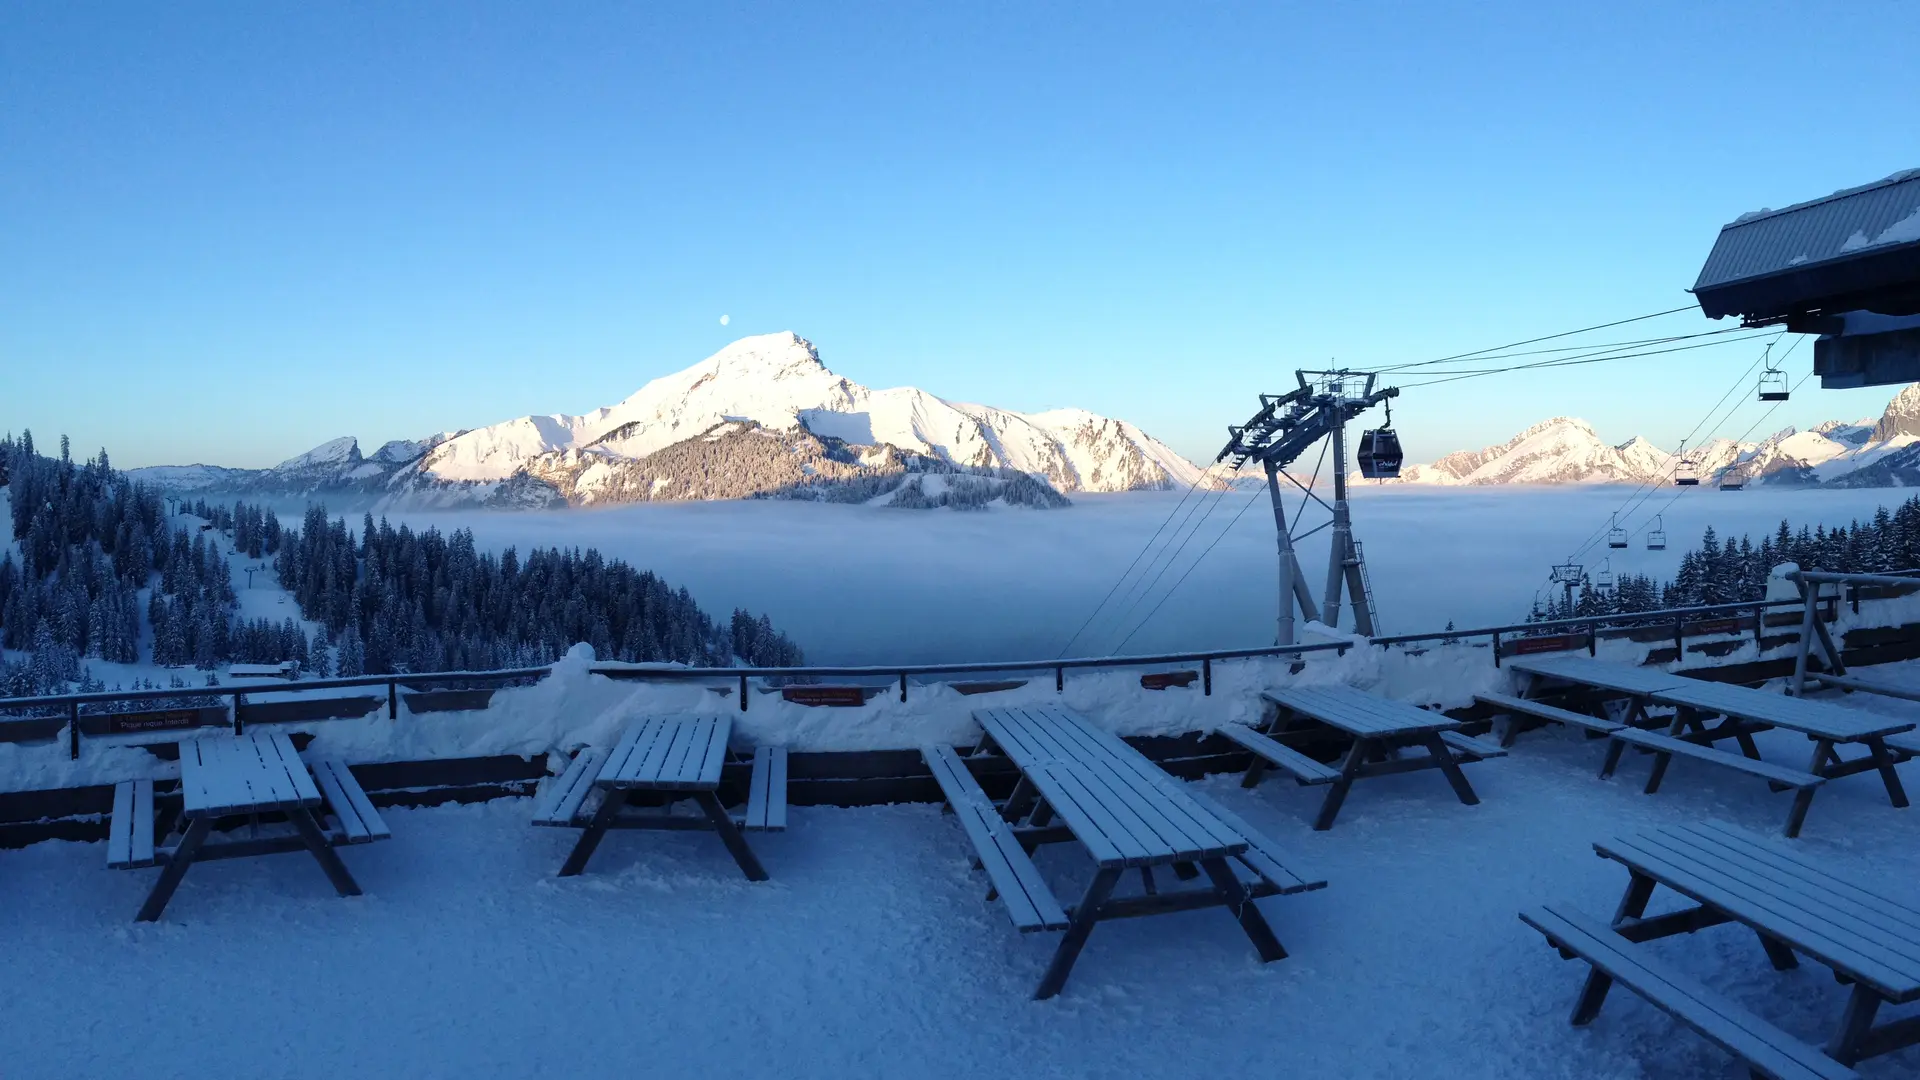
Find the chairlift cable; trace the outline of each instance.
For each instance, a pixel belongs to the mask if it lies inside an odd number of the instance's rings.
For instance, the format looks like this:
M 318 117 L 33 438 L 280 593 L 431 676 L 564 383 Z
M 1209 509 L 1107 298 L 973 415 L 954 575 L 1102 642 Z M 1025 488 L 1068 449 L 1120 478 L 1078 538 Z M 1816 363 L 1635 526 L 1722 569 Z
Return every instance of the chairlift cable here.
M 1153 590 L 1158 583 L 1172 567 L 1185 547 L 1198 533 L 1206 521 L 1223 501 L 1226 493 L 1231 488 L 1223 488 L 1201 516 L 1172 549 L 1166 560 L 1145 587 L 1136 595 L 1117 621 L 1117 626 L 1124 626 L 1132 614 Z M 1176 528 L 1176 536 L 1185 526 L 1185 520 Z M 1195 510 L 1201 504 L 1195 503 Z M 1201 501 L 1205 501 L 1204 495 Z M 1188 516 L 1192 516 L 1191 510 Z M 1118 649 L 1116 644 L 1114 651 Z
M 1181 498 L 1170 510 L 1167 516 L 1109 590 L 1074 633 L 1065 643 L 1056 658 L 1064 657 L 1073 644 L 1093 622 L 1160 536 L 1174 516 L 1198 487 L 1209 471 L 1203 467 Z
M 1443 363 L 1491 362 L 1522 357 L 1554 354 L 1603 353 L 1626 349 L 1737 334 L 1757 336 L 1754 332 L 1757 328 L 1738 325 L 1693 333 L 1603 342 L 1593 342 L 1523 351 L 1490 353 L 1486 355 L 1447 361 L 1426 361 L 1415 364 L 1395 365 L 1379 368 L 1354 370 L 1363 373 L 1386 374 L 1417 367 L 1427 367 Z M 1421 376 L 1458 373 L 1472 369 L 1461 368 L 1456 370 L 1422 371 Z
M 1425 381 L 1398 384 L 1404 389 L 1436 385 L 1516 371 L 1584 365 L 1619 360 L 1639 358 L 1714 347 L 1749 340 L 1763 334 L 1751 334 L 1741 337 L 1728 337 L 1718 340 L 1669 348 L 1621 353 L 1614 352 L 1586 357 L 1567 358 L 1436 376 Z
M 1149 623 L 1160 608 L 1177 591 L 1187 578 L 1230 531 L 1237 522 L 1258 499 L 1261 493 L 1257 489 L 1251 498 L 1244 503 L 1227 525 L 1195 559 L 1154 606 L 1114 649 L 1116 655 Z
M 1434 360 L 1424 361 L 1378 369 L 1382 372 L 1389 372 L 1433 365 L 1466 358 L 1501 352 L 1518 347 L 1594 331 L 1653 319 L 1696 309 L 1695 305 L 1689 304 L 1673 309 L 1609 322 L 1574 330 L 1524 340 L 1504 345 L 1456 354 Z

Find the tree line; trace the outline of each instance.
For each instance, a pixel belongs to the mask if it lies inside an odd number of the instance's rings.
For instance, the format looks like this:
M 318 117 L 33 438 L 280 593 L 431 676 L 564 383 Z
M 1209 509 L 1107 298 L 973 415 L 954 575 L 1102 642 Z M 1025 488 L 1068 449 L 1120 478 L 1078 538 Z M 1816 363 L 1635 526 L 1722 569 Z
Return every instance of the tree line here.
M 1772 567 L 1791 561 L 1804 569 L 1844 573 L 1879 573 L 1920 568 L 1920 496 L 1913 496 L 1891 510 L 1883 506 L 1870 519 L 1828 529 L 1823 525 L 1794 527 L 1784 518 L 1771 533 L 1722 537 L 1711 527 L 1706 528 L 1699 544 L 1683 553 L 1673 579 L 1661 583 L 1646 575 L 1621 575 L 1610 588 L 1602 587 L 1589 572 L 1568 605 L 1563 590 L 1536 601 L 1528 621 L 1576 617 L 1620 615 L 1656 610 L 1763 600 Z

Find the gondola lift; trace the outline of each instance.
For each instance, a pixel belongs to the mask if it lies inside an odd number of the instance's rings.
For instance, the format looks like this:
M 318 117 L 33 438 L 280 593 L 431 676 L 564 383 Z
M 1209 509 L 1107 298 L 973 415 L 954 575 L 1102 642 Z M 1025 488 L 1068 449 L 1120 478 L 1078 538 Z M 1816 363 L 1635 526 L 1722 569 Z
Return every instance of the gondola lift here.
M 1391 424 L 1391 400 L 1386 403 L 1386 426 L 1363 431 L 1355 457 L 1363 477 L 1370 479 L 1396 479 L 1400 474 L 1403 457 L 1401 445 Z

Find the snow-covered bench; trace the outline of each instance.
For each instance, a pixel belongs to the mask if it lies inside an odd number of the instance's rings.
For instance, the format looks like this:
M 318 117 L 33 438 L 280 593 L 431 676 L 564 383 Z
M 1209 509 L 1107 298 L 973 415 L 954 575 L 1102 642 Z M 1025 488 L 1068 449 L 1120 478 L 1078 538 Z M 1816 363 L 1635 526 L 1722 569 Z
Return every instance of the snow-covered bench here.
M 115 784 L 113 809 L 109 821 L 107 864 L 110 869 L 130 869 L 150 867 L 157 864 L 155 845 L 154 788 L 152 780 L 130 780 Z
M 1015 927 L 1022 933 L 1066 929 L 1069 921 L 1062 906 L 1041 877 L 1024 847 L 952 747 L 929 743 L 920 751 L 947 801 L 959 821 L 993 887 L 989 900 L 997 895 Z
M 1540 931 L 1564 956 L 1586 960 L 1594 969 L 1572 1013 L 1571 1023 L 1583 1027 L 1596 1017 L 1607 992 L 1614 982 L 1627 988 L 1748 1064 L 1752 1075 L 1780 1080 L 1847 1080 L 1858 1073 L 1660 961 L 1604 923 L 1565 906 L 1544 906 L 1519 913 L 1522 921 Z
M 1798 836 L 1815 792 L 1826 778 L 1799 770 L 1720 750 L 1684 739 L 1648 731 L 1624 727 L 1611 733 L 1612 744 L 1600 774 L 1603 779 L 1611 777 L 1627 747 L 1631 745 L 1654 753 L 1655 759 L 1645 790 L 1650 795 L 1658 790 L 1672 757 L 1676 754 L 1753 775 L 1796 792 L 1783 833 L 1790 838 Z
M 1313 785 L 1330 783 L 1340 778 L 1339 769 L 1320 762 L 1279 742 L 1268 735 L 1244 725 L 1229 723 L 1216 728 L 1216 733 L 1248 750 L 1260 760 L 1243 776 L 1242 787 L 1252 787 L 1258 784 L 1260 777 L 1259 761 L 1274 766 L 1289 774 L 1300 785 Z
M 1475 694 L 1475 701 L 1500 711 L 1504 716 L 1504 722 L 1499 731 L 1499 744 L 1504 747 L 1511 747 L 1520 732 L 1514 713 L 1537 719 L 1581 728 L 1598 735 L 1608 735 L 1626 725 L 1612 720 L 1574 712 L 1516 696 L 1496 693 Z
M 581 750 L 558 779 L 550 783 L 537 799 L 532 822 L 535 826 L 558 827 L 584 827 L 587 822 L 582 810 L 584 802 L 594 789 L 594 782 L 607 756 L 607 750 L 588 747 Z
M 762 746 L 755 750 L 749 782 L 748 803 L 741 827 L 754 831 L 780 831 L 786 828 L 787 804 L 788 752 L 786 748 Z
M 338 826 L 329 837 L 335 843 L 358 844 L 391 838 L 391 833 L 345 762 L 333 758 L 312 762 L 309 767 Z

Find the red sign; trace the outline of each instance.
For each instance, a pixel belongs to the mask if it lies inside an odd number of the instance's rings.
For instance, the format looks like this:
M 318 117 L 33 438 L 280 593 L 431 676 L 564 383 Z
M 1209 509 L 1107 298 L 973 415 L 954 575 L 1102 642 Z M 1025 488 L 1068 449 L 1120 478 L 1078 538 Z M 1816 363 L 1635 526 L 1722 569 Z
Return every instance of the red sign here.
M 106 718 L 108 731 L 112 733 L 134 733 L 161 730 L 181 729 L 196 726 L 200 723 L 201 709 L 109 714 Z
M 809 706 L 857 707 L 865 704 L 865 690 L 856 686 L 796 686 L 782 688 L 783 699 L 788 702 Z
M 1143 688 L 1153 690 L 1163 690 L 1171 686 L 1185 687 L 1191 685 L 1198 677 L 1198 673 L 1193 671 L 1177 671 L 1174 672 L 1151 673 L 1140 675 L 1140 683 Z
M 1718 620 L 1705 621 L 1687 625 L 1684 629 L 1686 635 L 1707 635 L 1741 633 L 1751 629 L 1751 620 L 1746 618 L 1730 618 Z
M 1559 651 L 1567 651 L 1586 647 L 1589 638 L 1584 634 L 1565 634 L 1517 638 L 1503 644 L 1502 653 L 1509 656 Z

